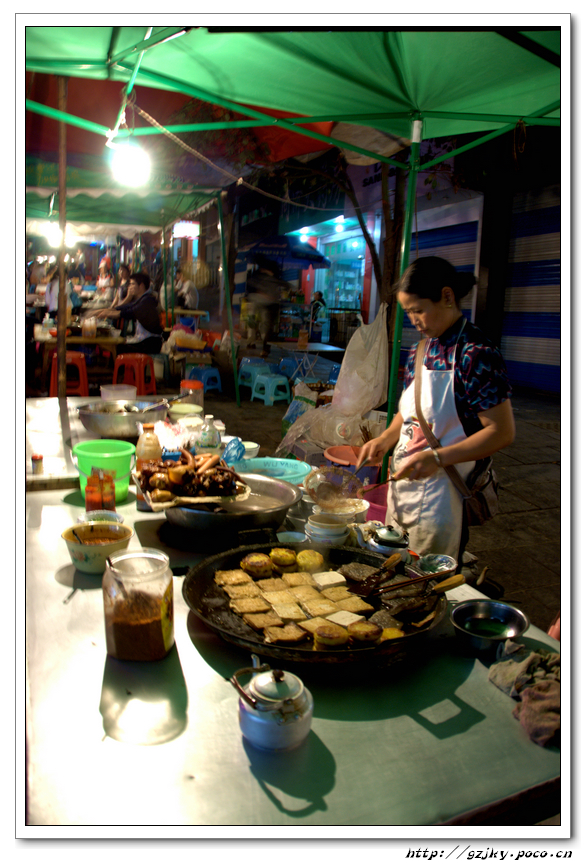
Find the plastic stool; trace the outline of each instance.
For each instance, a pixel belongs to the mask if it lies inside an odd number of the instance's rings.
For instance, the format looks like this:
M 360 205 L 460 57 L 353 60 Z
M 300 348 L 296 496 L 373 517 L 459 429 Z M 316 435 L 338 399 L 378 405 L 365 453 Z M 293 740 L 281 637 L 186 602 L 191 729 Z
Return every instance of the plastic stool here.
M 279 363 L 280 373 L 290 379 L 294 376 L 295 372 L 299 369 L 299 363 L 295 359 L 291 358 L 282 358 Z
M 222 393 L 221 377 L 218 369 L 211 367 L 195 367 L 190 370 L 188 378 L 191 380 L 197 380 L 202 382 L 204 386 L 204 395 L 209 390 L 215 389 Z
M 66 351 L 66 367 L 75 367 L 78 372 L 78 376 L 76 380 L 70 381 L 68 377 L 66 383 L 66 394 L 70 395 L 89 396 L 89 389 L 85 356 L 83 352 Z M 49 397 L 58 397 L 58 367 L 57 352 L 53 353 L 50 385 Z
M 156 383 L 153 358 L 149 355 L 140 353 L 130 353 L 118 355 L 115 361 L 113 377 L 113 383 L 116 384 L 119 371 L 122 370 L 123 374 L 122 382 L 126 384 L 131 384 L 137 386 L 137 396 L 143 396 L 151 394 L 156 395 Z M 148 369 L 150 373 L 150 378 L 145 378 L 145 373 Z
M 241 358 L 240 363 L 240 367 L 250 365 L 262 365 L 260 366 L 266 365 L 266 361 L 259 357 L 250 357 L 246 356 Z
M 238 374 L 238 386 L 244 386 L 252 388 L 258 375 L 267 375 L 271 373 L 271 371 L 268 364 L 263 362 L 261 363 L 247 364 L 241 367 Z
M 285 400 L 289 403 L 291 398 L 288 377 L 281 375 L 268 374 L 257 374 L 252 390 L 251 397 L 251 401 L 255 398 L 263 399 L 265 405 L 272 405 L 277 401 Z
M 334 363 L 332 366 L 327 382 L 329 384 L 333 384 L 335 385 L 339 376 L 341 365 Z

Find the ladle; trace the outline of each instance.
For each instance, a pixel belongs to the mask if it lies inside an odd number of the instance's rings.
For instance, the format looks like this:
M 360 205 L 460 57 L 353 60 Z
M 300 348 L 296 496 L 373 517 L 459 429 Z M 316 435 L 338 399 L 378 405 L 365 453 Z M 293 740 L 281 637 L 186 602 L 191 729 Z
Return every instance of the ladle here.
M 331 507 L 337 503 L 346 499 L 348 497 L 344 494 L 344 490 L 347 489 L 351 478 L 355 476 L 364 463 L 364 459 L 355 465 L 354 471 L 346 472 L 349 476 L 345 484 L 340 486 L 329 481 L 322 481 L 316 489 L 315 493 L 317 505 Z

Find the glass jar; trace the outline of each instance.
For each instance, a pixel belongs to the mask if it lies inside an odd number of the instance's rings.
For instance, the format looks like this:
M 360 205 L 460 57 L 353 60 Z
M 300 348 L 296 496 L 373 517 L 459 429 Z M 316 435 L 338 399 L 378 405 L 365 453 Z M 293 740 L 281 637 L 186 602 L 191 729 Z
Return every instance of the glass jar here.
M 167 655 L 174 643 L 173 606 L 173 579 L 168 557 L 159 550 L 146 548 L 139 551 L 119 553 L 111 556 L 102 581 L 107 653 L 120 660 L 143 661 L 159 660 Z
M 183 397 L 181 401 L 183 405 L 186 403 L 199 405 L 203 410 L 204 400 L 204 387 L 203 382 L 196 380 L 185 379 L 181 381 L 180 390 L 180 395 Z

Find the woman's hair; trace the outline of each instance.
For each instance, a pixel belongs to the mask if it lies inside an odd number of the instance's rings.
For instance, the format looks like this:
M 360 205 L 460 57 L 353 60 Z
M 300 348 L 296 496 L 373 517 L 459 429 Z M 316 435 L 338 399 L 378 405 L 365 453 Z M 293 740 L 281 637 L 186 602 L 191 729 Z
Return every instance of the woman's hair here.
M 394 288 L 395 294 L 402 292 L 414 295 L 422 299 L 428 299 L 436 303 L 440 301 L 442 290 L 446 286 L 452 289 L 458 306 L 461 299 L 467 295 L 477 281 L 473 273 L 457 271 L 454 266 L 444 259 L 434 256 L 417 258 L 405 271 Z
M 130 269 L 127 264 L 123 263 L 121 263 L 118 268 L 118 272 L 120 275 L 120 271 L 125 270 L 128 275 L 130 274 Z

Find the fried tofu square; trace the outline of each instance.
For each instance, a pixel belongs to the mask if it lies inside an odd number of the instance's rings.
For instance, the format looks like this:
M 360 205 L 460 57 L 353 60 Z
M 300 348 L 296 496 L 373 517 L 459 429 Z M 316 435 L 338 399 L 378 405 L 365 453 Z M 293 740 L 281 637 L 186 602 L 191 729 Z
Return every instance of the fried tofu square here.
M 320 599 L 321 596 L 319 591 L 315 588 L 309 585 L 290 586 L 289 592 L 299 601 L 302 601 L 314 599 L 315 600 Z
M 345 587 L 340 586 L 338 587 L 326 588 L 321 591 L 321 595 L 327 599 L 335 602 L 353 597 L 356 597 Z
M 290 587 L 305 585 L 315 587 L 315 582 L 312 576 L 309 572 L 295 572 L 283 574 L 283 581 Z
M 305 620 L 306 616 L 297 603 L 278 603 L 273 605 L 272 604 L 273 611 L 285 622 L 297 622 Z
M 331 601 L 326 598 L 320 598 L 315 600 L 301 601 L 301 607 L 307 615 L 311 618 L 318 616 L 326 617 L 331 614 L 337 612 L 339 608 L 336 603 Z
M 293 623 L 289 623 L 282 627 L 268 627 L 264 629 L 265 642 L 270 643 L 282 643 L 299 642 L 308 638 L 308 633 Z
M 243 616 L 244 621 L 254 629 L 260 631 L 268 627 L 281 626 L 285 623 L 272 611 L 264 613 L 245 613 Z
M 271 609 L 270 605 L 261 597 L 246 597 L 241 599 L 231 600 L 229 606 L 233 611 L 241 615 L 248 613 L 262 613 L 269 612 Z
M 248 583 L 221 586 L 222 588 L 228 595 L 231 599 L 261 597 L 261 592 L 257 585 L 252 580 Z
M 283 590 L 279 591 L 275 591 L 261 592 L 263 598 L 272 606 L 276 604 L 287 604 L 295 602 L 295 598 L 288 591 Z
M 336 602 L 337 609 L 355 613 L 365 613 L 374 611 L 374 607 L 367 603 L 355 595 L 354 597 Z
M 270 592 L 287 590 L 287 584 L 280 578 L 266 578 L 257 580 L 257 584 L 262 592 Z
M 326 618 L 322 617 L 314 617 L 298 623 L 299 627 L 305 630 L 310 633 L 314 633 L 318 627 L 329 624 Z
M 217 571 L 214 577 L 215 583 L 222 586 L 231 585 L 237 585 L 252 582 L 251 578 L 243 569 L 225 570 L 221 570 Z

